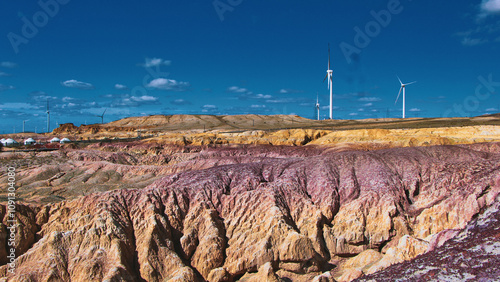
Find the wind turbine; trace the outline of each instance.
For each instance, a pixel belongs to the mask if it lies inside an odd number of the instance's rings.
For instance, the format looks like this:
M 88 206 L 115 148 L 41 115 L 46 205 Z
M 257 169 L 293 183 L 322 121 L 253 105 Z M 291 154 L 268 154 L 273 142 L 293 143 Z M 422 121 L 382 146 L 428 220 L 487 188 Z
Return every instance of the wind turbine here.
M 317 95 L 317 101 L 315 105 L 317 112 L 317 120 L 320 120 L 320 107 L 318 93 Z
M 23 120 L 23 131 L 21 132 L 25 133 L 25 122 L 30 120 Z
M 398 100 L 401 93 L 401 89 L 403 92 L 403 98 L 402 113 L 402 117 L 404 120 L 405 116 L 405 87 L 408 85 L 416 83 L 416 81 L 408 83 L 403 83 L 399 77 L 397 76 L 398 79 L 401 85 L 401 87 L 400 89 L 396 100 L 395 103 L 396 104 Z
M 105 113 L 107 109 L 107 107 L 102 114 L 103 115 L 96 115 L 96 117 L 101 117 L 101 124 L 103 124 L 103 118 Z
M 332 93 L 333 89 L 332 86 L 333 82 L 332 78 L 333 74 L 333 70 L 330 69 L 330 44 L 328 44 L 328 67 L 327 74 L 324 79 L 324 82 L 328 77 L 328 88 L 330 91 L 330 101 L 329 118 L 332 119 L 333 119 L 333 91 Z
M 47 131 L 49 134 L 50 130 L 50 118 L 49 103 L 49 99 L 47 99 L 47 107 L 46 111 L 47 115 Z

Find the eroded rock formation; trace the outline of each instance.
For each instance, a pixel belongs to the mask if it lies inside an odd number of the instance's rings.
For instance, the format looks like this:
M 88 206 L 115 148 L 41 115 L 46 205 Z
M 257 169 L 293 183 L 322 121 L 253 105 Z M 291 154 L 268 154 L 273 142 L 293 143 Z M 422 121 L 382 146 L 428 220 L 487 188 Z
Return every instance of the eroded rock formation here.
M 151 173 L 153 182 L 144 188 L 113 190 L 46 205 L 19 205 L 19 238 L 27 238 L 18 248 L 17 268 L 15 276 L 9 276 L 5 265 L 0 268 L 0 275 L 16 281 L 64 281 L 117 280 L 140 281 L 279 281 L 286 278 L 295 281 L 347 281 L 414 257 L 429 250 L 437 250 L 452 230 L 464 228 L 473 217 L 494 203 L 500 191 L 500 143 L 471 145 L 404 148 L 363 152 L 359 151 L 336 152 L 325 147 L 276 147 L 270 146 L 207 148 L 187 157 L 183 155 L 172 164 L 150 166 L 138 164 L 139 160 L 112 152 L 96 156 L 77 150 L 65 153 L 64 160 L 73 166 L 67 172 L 81 170 L 87 172 L 67 177 L 64 181 L 74 183 L 83 175 L 94 175 L 102 166 L 106 166 L 124 180 L 135 182 L 140 173 Z M 2 235 L 5 231 L 5 207 L 0 207 Z M 20 182 L 33 176 L 26 169 L 26 175 L 20 175 Z M 64 177 L 54 178 L 48 173 L 51 183 L 56 184 Z M 0 245 L 0 255 L 4 250 L 5 243 Z
M 401 280 L 408 281 L 498 281 L 500 274 L 500 235 L 500 197 L 497 197 L 495 203 L 486 209 L 470 222 L 463 230 L 453 232 L 455 236 L 444 243 L 442 247 L 431 250 L 413 260 L 405 262 L 389 267 L 382 271 L 362 278 L 355 281 L 386 281 L 390 280 L 395 281 Z

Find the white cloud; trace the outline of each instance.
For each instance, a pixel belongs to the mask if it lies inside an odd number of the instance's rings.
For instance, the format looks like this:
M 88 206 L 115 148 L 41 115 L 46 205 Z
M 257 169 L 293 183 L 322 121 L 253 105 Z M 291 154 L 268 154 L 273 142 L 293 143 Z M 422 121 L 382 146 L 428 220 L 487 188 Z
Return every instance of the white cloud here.
M 280 94 L 284 94 L 299 93 L 303 92 L 302 90 L 290 89 L 281 89 L 277 92 Z
M 175 100 L 170 102 L 171 104 L 178 105 L 191 105 L 192 103 L 183 99 L 177 99 Z
M 154 88 L 161 90 L 172 91 L 186 91 L 189 86 L 189 83 L 187 82 L 175 81 L 177 80 L 162 78 L 157 78 L 148 83 L 147 87 Z
M 255 94 L 251 91 L 248 90 L 248 89 L 236 86 L 232 86 L 227 88 L 227 92 L 234 93 L 238 94 L 238 99 L 242 100 L 253 99 L 269 99 L 273 98 L 273 96 L 268 94 L 264 94 L 258 93 L 260 94 Z
M 489 14 L 500 14 L 500 0 L 483 0 L 480 7 L 482 12 L 485 13 L 482 15 Z
M 419 112 L 422 110 L 418 108 L 412 108 L 408 111 L 413 112 Z
M 461 44 L 465 46 L 476 46 L 484 44 L 488 42 L 488 40 L 487 39 L 473 38 L 469 37 L 465 37 L 463 38 L 462 39 Z
M 373 103 L 367 103 L 362 106 L 364 107 L 369 107 L 373 106 Z
M 154 102 L 158 100 L 158 98 L 156 97 L 151 96 L 147 95 L 143 95 L 138 97 L 136 96 L 132 96 L 129 98 L 133 101 L 138 102 Z
M 66 104 L 61 105 L 61 108 L 65 109 L 66 108 L 70 107 L 74 107 L 78 104 L 72 103 L 71 102 Z
M 141 66 L 148 68 L 153 67 L 157 67 L 163 65 L 167 66 L 171 65 L 171 61 L 169 60 L 165 60 L 161 58 L 146 58 L 144 64 L 141 64 Z
M 290 103 L 295 104 L 299 104 L 309 100 L 305 98 L 279 98 L 277 99 L 270 99 L 265 101 L 268 103 L 272 103 L 285 104 Z
M 267 95 L 266 93 L 266 95 L 262 94 L 256 94 L 254 98 L 261 99 L 271 99 L 272 97 L 271 95 Z
M 255 108 L 253 109 L 258 108 L 266 108 L 266 105 L 251 105 L 251 108 Z
M 205 104 L 207 105 L 202 106 L 202 112 L 205 113 L 214 113 L 218 111 L 218 107 L 214 105 L 209 104 Z
M 0 84 L 0 92 L 8 90 L 15 89 L 15 87 L 10 85 L 6 85 Z
M 349 116 L 358 116 L 358 113 L 350 113 Z
M 0 62 L 0 66 L 3 67 L 10 68 L 14 68 L 18 66 L 16 63 L 5 61 L 7 62 Z
M 483 20 L 487 15 L 485 12 L 480 12 L 482 13 L 478 18 L 476 22 L 476 26 L 465 31 L 455 33 L 454 36 L 458 37 L 460 41 L 463 46 L 476 46 L 495 41 L 499 34 L 500 30 L 500 21 L 489 21 L 487 22 Z
M 376 102 L 381 101 L 381 98 L 375 97 L 361 97 L 363 98 L 359 98 L 358 101 L 363 102 Z
M 63 96 L 62 101 L 66 103 L 67 102 L 74 100 L 74 98 L 70 97 L 66 97 L 68 96 L 64 97 Z
M 129 88 L 125 85 L 121 84 L 115 84 L 115 89 L 122 90 L 126 90 Z
M 0 71 L 0 77 L 4 77 L 11 76 L 10 74 Z
M 39 103 L 44 102 L 48 101 L 46 100 L 51 100 L 53 101 L 58 99 L 58 98 L 54 96 L 50 96 L 46 93 L 42 91 L 36 91 L 29 93 L 30 100 L 31 99 Z
M 109 95 L 104 95 L 104 97 L 114 99 L 111 103 L 111 107 L 138 107 L 144 105 L 158 104 L 159 102 L 159 98 L 157 97 L 152 96 L 148 95 L 136 96 L 131 96 L 127 94 L 118 95 L 108 94 Z
M 484 111 L 489 112 L 494 112 L 498 111 L 498 109 L 494 108 L 489 108 Z
M 70 88 L 75 88 L 79 89 L 88 90 L 95 89 L 95 88 L 92 84 L 84 82 L 79 81 L 72 79 L 73 80 L 68 80 L 61 83 L 64 86 Z
M 244 88 L 241 88 L 237 86 L 232 86 L 228 88 L 228 92 L 237 93 L 245 93 L 249 92 L 248 89 Z
M 323 110 L 329 110 L 330 106 L 329 108 L 329 105 L 324 105 L 326 106 L 321 106 L 320 109 Z M 339 109 L 341 108 L 337 106 L 333 106 L 333 109 L 334 111 Z
M 27 103 L 3 103 L 5 104 L 0 104 L 0 109 L 5 110 L 14 110 L 25 109 L 23 110 L 30 109 L 38 109 L 37 107 L 31 104 Z

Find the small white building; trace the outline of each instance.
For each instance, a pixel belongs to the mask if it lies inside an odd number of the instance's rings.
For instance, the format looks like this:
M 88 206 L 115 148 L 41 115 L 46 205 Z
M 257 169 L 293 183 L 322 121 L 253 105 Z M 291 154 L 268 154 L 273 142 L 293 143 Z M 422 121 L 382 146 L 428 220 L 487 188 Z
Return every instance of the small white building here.
M 36 144 L 36 142 L 33 138 L 29 138 L 25 140 L 24 141 L 24 145 L 32 145 Z
M 59 138 L 55 137 L 51 139 L 50 142 L 51 143 L 59 143 L 61 140 Z
M 4 138 L 3 137 L 0 141 L 2 145 L 6 145 L 5 144 L 6 139 Z
M 68 138 L 64 138 L 60 140 L 60 143 L 63 144 L 71 142 L 72 141 Z
M 4 146 L 11 147 L 11 146 L 15 146 L 19 145 L 19 143 L 13 139 L 11 138 L 9 138 L 5 140 Z

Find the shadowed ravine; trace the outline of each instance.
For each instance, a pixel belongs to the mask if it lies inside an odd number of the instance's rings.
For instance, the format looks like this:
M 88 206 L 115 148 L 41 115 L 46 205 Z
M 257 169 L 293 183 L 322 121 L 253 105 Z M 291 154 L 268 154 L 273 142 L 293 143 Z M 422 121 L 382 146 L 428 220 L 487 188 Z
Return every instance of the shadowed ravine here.
M 20 222 L 16 276 L 7 275 L 5 237 L 0 237 L 0 275 L 16 281 L 142 281 L 280 281 L 319 281 L 350 280 L 364 274 L 370 274 L 440 246 L 443 240 L 430 247 L 447 232 L 455 234 L 476 216 L 493 204 L 500 191 L 500 143 L 471 145 L 400 148 L 371 151 L 354 151 L 336 152 L 324 147 L 280 147 L 266 146 L 207 148 L 188 152 L 168 152 L 169 162 L 162 163 L 161 158 L 133 159 L 132 148 L 120 148 L 121 152 L 72 150 L 52 154 L 63 162 L 51 164 L 51 173 L 41 176 L 42 171 L 49 171 L 47 165 L 20 169 L 19 183 L 30 184 L 22 179 L 37 178 L 42 184 L 63 170 L 65 175 L 52 180 L 66 200 L 47 204 L 18 205 L 17 217 Z M 98 193 L 89 194 L 72 190 L 77 184 L 91 193 L 92 183 L 110 183 Z M 0 205 L 1 231 L 5 235 L 5 205 Z M 89 183 L 96 174 L 104 175 L 102 170 L 115 172 Z M 125 182 L 128 189 L 117 189 L 111 184 Z

